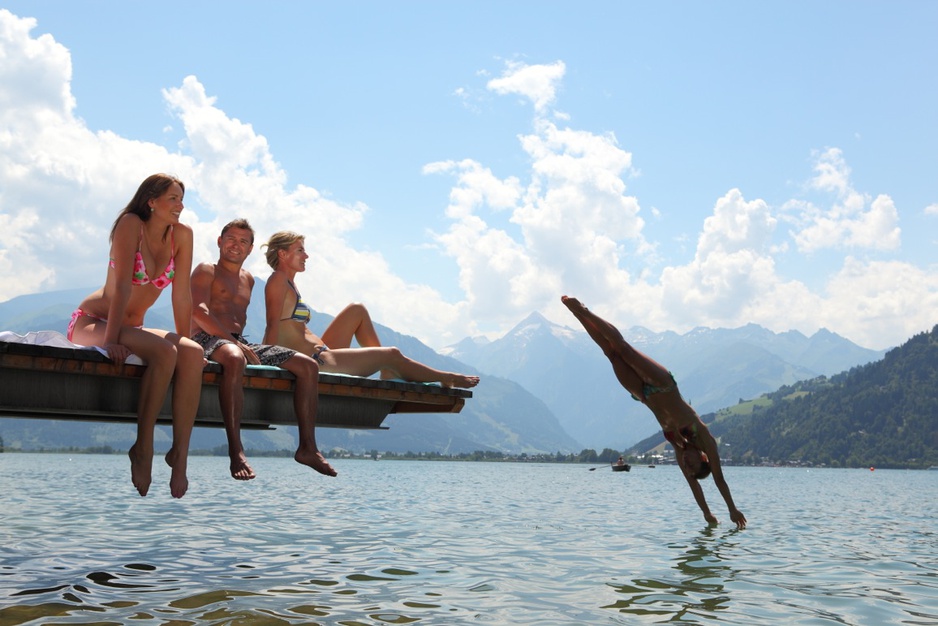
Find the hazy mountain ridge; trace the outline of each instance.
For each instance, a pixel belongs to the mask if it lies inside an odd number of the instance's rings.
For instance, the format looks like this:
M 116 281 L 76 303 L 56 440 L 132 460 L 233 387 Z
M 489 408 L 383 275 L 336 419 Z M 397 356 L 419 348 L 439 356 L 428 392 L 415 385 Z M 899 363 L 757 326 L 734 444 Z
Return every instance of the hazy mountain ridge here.
M 385 423 L 391 429 L 372 431 L 325 428 L 317 429 L 317 439 L 323 449 L 339 447 L 353 450 L 467 452 L 490 450 L 508 453 L 578 451 L 581 445 L 568 435 L 545 405 L 516 383 L 487 375 L 459 414 L 391 415 Z M 0 420 L 0 433 L 8 447 L 44 448 L 110 446 L 118 449 L 129 447 L 135 437 L 134 425 L 9 418 Z M 0 304 L 0 329 L 24 334 L 31 331 L 54 330 L 64 334 L 70 314 L 93 288 L 21 296 Z M 379 335 L 385 345 L 396 345 L 408 356 L 439 369 L 477 374 L 472 367 L 436 352 L 416 339 L 376 323 Z M 242 436 L 246 449 L 275 450 L 295 447 L 296 427 L 281 427 L 273 430 L 244 430 Z M 257 280 L 244 334 L 253 341 L 262 340 L 264 330 L 263 281 Z M 193 449 L 210 450 L 226 444 L 223 429 L 196 428 L 191 443 Z M 146 322 L 149 326 L 172 328 L 173 324 L 169 297 L 160 300 L 147 315 Z M 322 329 L 332 320 L 331 316 L 314 312 L 310 327 Z M 159 426 L 156 438 L 157 445 L 170 445 L 169 427 Z
M 900 346 L 887 352 L 883 359 L 850 369 L 831 377 L 824 376 L 783 387 L 758 399 L 703 416 L 721 442 L 723 451 L 732 454 L 734 462 L 751 463 L 773 462 L 831 466 L 835 467 L 926 468 L 938 465 L 938 325 L 929 332 L 916 335 Z M 642 442 L 635 448 L 640 453 L 664 441 L 660 436 Z
M 325 448 L 336 446 L 355 450 L 464 452 L 478 450 L 496 450 L 508 453 L 578 451 L 584 447 L 624 449 L 659 430 L 656 421 L 643 405 L 633 401 L 617 382 L 605 357 L 584 331 L 550 322 L 539 313 L 532 313 L 501 338 L 492 341 L 468 338 L 437 353 L 416 339 L 377 325 L 384 344 L 399 346 L 407 355 L 437 368 L 482 374 L 482 382 L 459 415 L 411 415 L 389 416 L 390 431 L 319 430 L 319 443 Z M 673 371 L 685 396 L 701 414 L 721 409 L 799 381 L 837 373 L 881 358 L 884 353 L 862 348 L 824 329 L 808 337 L 797 331 L 774 333 L 753 323 L 736 329 L 697 328 L 683 335 L 670 331 L 658 333 L 638 326 L 623 331 L 626 339 Z M 0 329 L 21 332 L 49 329 L 64 332 L 70 313 L 91 288 L 24 296 L 0 304 Z M 293 432 L 282 428 L 275 431 L 245 431 L 245 446 L 260 449 L 280 449 Z M 245 335 L 256 341 L 263 337 L 263 281 L 257 280 Z M 193 441 L 193 448 L 209 449 L 225 444 L 222 430 L 200 429 Z M 147 325 L 171 327 L 173 321 L 168 297 L 148 314 Z M 94 424 L 95 431 L 83 439 L 98 441 L 115 436 L 123 426 L 108 425 L 113 431 Z M 42 442 L 41 432 L 54 427 L 49 421 L 22 420 L 38 422 L 22 440 Z M 311 328 L 324 329 L 332 316 L 314 312 Z M 0 425 L 8 445 L 14 445 L 12 420 L 3 420 Z M 69 423 L 67 428 L 74 433 L 93 425 Z
M 445 352 L 483 371 L 517 381 L 546 403 L 573 438 L 594 449 L 624 449 L 659 429 L 655 420 L 642 404 L 632 401 L 616 380 L 607 359 L 584 331 L 554 324 L 535 312 L 502 337 L 489 342 L 466 340 L 448 348 Z M 683 335 L 670 331 L 658 333 L 636 326 L 623 331 L 625 339 L 673 371 L 684 396 L 701 412 L 713 411 L 805 379 L 829 375 L 882 358 L 884 352 L 865 349 L 829 331 L 820 330 L 809 338 L 796 330 L 778 334 L 751 323 L 738 329 L 695 329 Z

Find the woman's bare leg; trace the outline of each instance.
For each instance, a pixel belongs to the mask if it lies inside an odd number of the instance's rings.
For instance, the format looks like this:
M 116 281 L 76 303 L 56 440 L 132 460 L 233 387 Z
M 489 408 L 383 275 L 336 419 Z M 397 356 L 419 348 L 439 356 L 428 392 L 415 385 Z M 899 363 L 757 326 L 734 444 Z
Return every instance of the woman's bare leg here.
M 367 309 L 362 303 L 353 303 L 346 306 L 332 321 L 322 335 L 322 339 L 326 346 L 337 349 L 344 348 L 350 348 L 352 339 L 356 340 L 359 346 L 363 348 L 372 347 L 380 347 L 381 343 Z M 390 379 L 395 377 L 394 371 L 382 370 L 381 379 Z
M 364 305 L 360 303 L 353 303 L 346 306 L 332 321 L 322 335 L 323 342 L 330 348 L 350 348 L 353 337 L 360 347 L 381 347 L 380 341 L 369 313 Z
M 173 333 L 166 333 L 165 339 L 173 343 L 177 352 L 173 389 L 172 409 L 173 415 L 172 427 L 173 433 L 173 444 L 165 457 L 165 461 L 172 469 L 170 484 L 171 494 L 178 499 L 184 496 L 188 488 L 187 465 L 190 442 L 201 394 L 202 376 L 205 361 L 203 348 L 191 340 Z
M 637 394 L 634 388 L 635 384 L 628 372 L 619 371 L 623 366 L 631 369 L 641 382 L 659 386 L 667 386 L 671 380 L 671 375 L 666 368 L 630 345 L 623 337 L 617 328 L 588 309 L 574 297 L 562 296 L 562 302 L 581 323 L 589 335 L 601 348 L 612 363 L 620 382 L 636 397 L 642 398 L 641 385 Z
M 147 494 L 152 480 L 152 464 L 154 453 L 154 430 L 157 418 L 165 399 L 175 366 L 176 352 L 174 346 L 158 336 L 143 330 L 126 327 L 121 330 L 120 342 L 147 363 L 141 378 L 137 420 L 137 436 L 128 453 L 131 463 L 132 483 L 142 497 Z M 107 323 L 86 316 L 76 322 L 73 339 L 77 344 L 103 346 Z
M 413 382 L 438 382 L 447 387 L 471 388 L 478 384 L 479 377 L 438 370 L 404 356 L 397 347 L 382 347 L 378 348 L 366 348 L 329 350 L 319 354 L 324 362 L 322 371 L 343 373 L 360 376 L 369 376 L 380 370 L 389 371 L 397 378 Z

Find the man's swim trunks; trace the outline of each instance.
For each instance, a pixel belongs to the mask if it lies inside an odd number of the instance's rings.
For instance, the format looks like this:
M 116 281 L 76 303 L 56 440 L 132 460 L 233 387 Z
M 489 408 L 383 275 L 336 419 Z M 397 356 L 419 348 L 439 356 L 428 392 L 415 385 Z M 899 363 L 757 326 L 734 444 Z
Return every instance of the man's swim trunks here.
M 241 336 L 237 334 L 232 334 L 238 341 L 248 346 L 258 357 L 262 365 L 271 366 L 280 366 L 295 355 L 296 351 L 281 346 L 249 343 Z M 236 342 L 221 337 L 210 335 L 203 331 L 199 331 L 191 339 L 203 347 L 205 356 L 208 360 L 219 346 L 226 344 L 232 344 Z

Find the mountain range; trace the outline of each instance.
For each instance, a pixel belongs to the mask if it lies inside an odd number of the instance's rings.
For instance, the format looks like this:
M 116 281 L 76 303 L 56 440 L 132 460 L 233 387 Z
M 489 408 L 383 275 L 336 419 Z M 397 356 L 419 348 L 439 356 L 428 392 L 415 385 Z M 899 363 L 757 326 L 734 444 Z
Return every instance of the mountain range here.
M 618 383 L 606 358 L 585 332 L 554 324 L 535 312 L 502 337 L 490 342 L 467 339 L 447 349 L 445 353 L 486 373 L 513 380 L 544 401 L 572 437 L 592 449 L 612 448 L 620 451 L 660 429 L 651 414 L 641 403 L 633 401 Z M 796 330 L 778 334 L 752 324 L 736 329 L 715 329 L 699 328 L 682 335 L 672 332 L 656 333 L 638 326 L 622 331 L 624 337 L 635 347 L 671 369 L 684 396 L 702 415 L 801 380 L 835 373 L 882 358 L 884 352 L 865 349 L 827 330 L 820 330 L 809 338 Z
M 407 355 L 437 368 L 482 375 L 482 381 L 461 413 L 453 415 L 391 415 L 384 424 L 390 429 L 375 431 L 320 429 L 316 436 L 322 449 L 341 448 L 356 452 L 371 451 L 464 453 L 478 450 L 503 452 L 508 454 L 574 452 L 583 448 L 624 450 L 659 429 L 651 414 L 619 386 L 604 355 L 583 331 L 552 323 L 538 313 L 533 313 L 498 340 L 466 339 L 438 353 L 414 338 L 377 324 L 384 345 L 396 345 Z M 831 375 L 882 358 L 884 352 L 865 349 L 825 329 L 809 337 L 795 331 L 775 333 L 754 324 L 735 329 L 696 329 L 683 335 L 672 332 L 656 333 L 638 326 L 622 331 L 628 341 L 672 369 L 684 395 L 700 413 L 716 410 L 802 380 Z M 0 419 L 0 433 L 7 447 L 28 449 L 101 446 L 128 447 L 134 438 L 133 426 L 20 419 Z M 21 333 L 40 330 L 64 331 L 70 313 L 92 289 L 77 289 L 22 296 L 0 303 L 0 329 Z M 266 431 L 244 431 L 245 447 L 257 450 L 291 449 L 295 444 L 295 427 Z M 263 282 L 258 280 L 244 335 L 257 340 L 263 336 Z M 192 449 L 215 449 L 225 445 L 223 430 L 199 428 L 193 435 Z M 169 298 L 164 298 L 147 315 L 148 326 L 172 328 Z M 332 317 L 316 312 L 310 327 L 323 330 Z M 156 443 L 169 445 L 169 429 L 163 426 Z

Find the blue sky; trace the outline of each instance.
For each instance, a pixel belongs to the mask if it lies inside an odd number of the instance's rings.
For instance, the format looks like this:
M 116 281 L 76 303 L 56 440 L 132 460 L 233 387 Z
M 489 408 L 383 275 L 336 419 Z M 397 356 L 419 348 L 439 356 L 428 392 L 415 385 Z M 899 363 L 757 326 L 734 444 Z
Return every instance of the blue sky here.
M 278 2 L 4 2 L 0 15 L 0 298 L 87 285 L 90 292 L 104 281 L 109 225 L 143 178 L 155 171 L 170 171 L 187 181 L 185 221 L 196 229 L 196 260 L 214 260 L 219 227 L 234 217 L 249 217 L 261 242 L 278 229 L 301 231 L 315 253 L 298 287 L 315 308 L 333 314 L 349 301 L 365 301 L 377 320 L 438 348 L 472 335 L 499 336 L 534 310 L 573 327 L 558 297 L 572 293 L 620 325 L 685 332 L 697 326 L 734 327 L 753 322 L 777 331 L 829 329 L 869 348 L 887 348 L 938 323 L 938 182 L 937 2 L 886 2 Z M 269 274 L 258 245 L 247 266 L 261 279 Z

